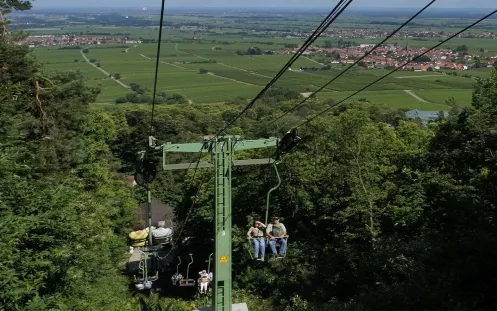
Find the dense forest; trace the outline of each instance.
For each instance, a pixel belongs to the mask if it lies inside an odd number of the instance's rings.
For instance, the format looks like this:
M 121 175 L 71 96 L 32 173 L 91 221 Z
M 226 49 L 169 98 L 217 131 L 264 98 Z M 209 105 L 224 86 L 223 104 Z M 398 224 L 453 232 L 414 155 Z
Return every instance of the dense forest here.
M 496 309 L 497 226 L 493 219 L 497 214 L 497 71 L 490 78 L 477 80 L 471 103 L 461 103 L 448 117 L 425 126 L 420 122 L 407 120 L 402 112 L 368 102 L 350 103 L 300 129 L 301 143 L 278 164 L 283 182 L 270 201 L 271 215 L 278 215 L 291 235 L 287 258 L 255 267 L 247 253 L 246 232 L 254 216 L 264 214 L 266 193 L 276 182 L 273 171 L 265 167 L 235 169 L 233 173 L 233 252 L 234 302 L 247 302 L 250 310 L 310 311 L 389 309 Z M 128 256 L 126 238 L 136 217 L 136 205 L 144 200 L 143 189 L 132 189 L 126 177 L 133 174 L 138 152 L 146 147 L 150 124 L 150 105 L 131 104 L 102 107 L 91 106 L 100 90 L 86 86 L 82 76 L 76 72 L 49 73 L 30 55 L 27 47 L 16 44 L 17 35 L 5 33 L 0 37 L 0 217 L 0 310 L 186 310 L 209 305 L 208 299 L 165 290 L 151 295 L 133 293 L 131 280 L 120 272 Z M 213 175 L 209 170 L 200 170 L 191 184 L 192 172 L 160 173 L 152 186 L 154 198 L 175 207 L 175 220 L 193 240 L 180 251 L 186 254 L 193 251 L 201 263 L 212 253 Z M 248 103 L 244 98 L 220 105 L 164 104 L 156 107 L 154 134 L 159 141 L 197 142 L 229 122 Z M 274 88 L 228 132 L 250 139 L 281 135 L 293 125 L 328 105 L 314 98 L 279 124 L 267 124 L 294 103 L 298 94 Z M 0 1 L 0 8 L 6 13 L 12 3 L 21 3 L 20 9 L 29 9 L 29 2 Z M 200 196 L 185 224 L 195 190 L 200 186 Z

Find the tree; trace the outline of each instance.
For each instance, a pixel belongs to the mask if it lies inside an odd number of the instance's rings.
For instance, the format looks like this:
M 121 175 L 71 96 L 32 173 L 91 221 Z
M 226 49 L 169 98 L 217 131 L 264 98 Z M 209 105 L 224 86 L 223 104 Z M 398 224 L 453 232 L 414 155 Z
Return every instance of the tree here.
M 418 57 L 416 56 L 412 59 L 414 59 L 416 60 L 412 60 L 414 61 L 412 62 L 421 63 L 431 62 L 431 58 L 426 55 L 421 55 L 423 56 L 418 56 L 420 57 L 416 59 L 414 58 Z
M 456 49 L 456 52 L 458 52 L 462 54 L 463 53 L 467 53 L 468 51 L 468 47 L 465 45 L 460 45 L 462 46 L 458 46 Z
M 199 71 L 200 74 L 205 74 L 209 72 L 207 69 L 201 68 Z
M 6 36 L 8 35 L 7 26 L 9 23 L 4 16 L 14 11 L 24 11 L 28 10 L 32 7 L 31 2 L 32 1 L 20 0 L 15 1 L 5 0 L 0 0 L 0 36 Z
M 25 46 L 10 43 L 8 38 L 0 38 L 0 99 L 2 103 L 2 113 L 0 117 L 0 138 L 2 145 L 0 152 L 0 216 L 3 222 L 0 240 L 1 305 L 8 310 L 47 310 L 51 309 L 84 310 L 103 308 L 109 310 L 131 310 L 136 309 L 127 292 L 127 279 L 118 273 L 118 263 L 125 258 L 125 233 L 131 223 L 136 204 L 124 179 L 111 169 L 115 164 L 115 160 L 109 149 L 109 143 L 116 138 L 116 126 L 103 111 L 90 111 L 89 104 L 94 101 L 99 89 L 86 87 L 82 76 L 77 73 L 59 73 L 51 74 L 40 71 L 40 66 L 28 55 L 29 49 Z M 108 281 L 114 285 L 108 288 Z
M 122 79 L 121 78 L 121 77 L 120 73 L 116 73 L 113 75 L 116 80 Z
M 248 55 L 262 55 L 263 53 L 262 49 L 258 47 L 252 47 L 248 49 L 247 52 Z

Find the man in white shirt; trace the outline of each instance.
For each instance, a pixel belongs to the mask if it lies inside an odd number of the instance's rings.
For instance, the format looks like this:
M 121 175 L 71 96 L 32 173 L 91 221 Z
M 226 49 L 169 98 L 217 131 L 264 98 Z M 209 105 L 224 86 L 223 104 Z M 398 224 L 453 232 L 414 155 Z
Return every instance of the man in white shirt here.
M 160 237 L 164 237 L 168 236 L 172 234 L 172 229 L 168 228 L 165 228 L 165 221 L 158 221 L 158 227 L 153 229 L 152 228 L 152 233 L 153 237 L 159 238 Z
M 269 244 L 272 252 L 274 256 L 280 257 L 284 257 L 286 252 L 287 242 L 286 238 L 287 233 L 284 224 L 280 223 L 278 217 L 273 217 L 273 224 L 268 224 L 266 231 L 267 236 L 270 238 Z M 276 247 L 276 243 L 281 243 L 279 254 L 277 252 Z

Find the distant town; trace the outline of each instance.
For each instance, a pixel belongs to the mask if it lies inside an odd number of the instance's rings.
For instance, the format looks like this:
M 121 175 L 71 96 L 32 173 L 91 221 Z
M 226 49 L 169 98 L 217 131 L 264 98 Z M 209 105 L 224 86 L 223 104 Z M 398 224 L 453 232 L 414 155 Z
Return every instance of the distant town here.
M 128 38 L 124 37 L 110 37 L 90 36 L 62 35 L 33 35 L 20 42 L 20 44 L 29 45 L 30 47 L 53 46 L 65 47 L 69 47 L 73 46 L 77 48 L 77 47 L 87 45 L 114 44 L 135 44 L 142 43 L 141 41 Z
M 492 67 L 496 65 L 497 55 L 493 56 L 488 60 L 480 61 L 478 54 L 471 54 L 466 46 L 460 46 L 457 50 L 443 49 L 435 49 L 418 58 L 417 61 L 402 68 L 406 70 L 425 71 L 444 69 L 467 70 L 475 68 Z M 404 63 L 426 52 L 427 48 L 417 48 L 406 46 L 400 46 L 392 44 L 377 48 L 373 53 L 361 61 L 360 65 L 367 68 L 392 69 L 400 66 Z M 330 56 L 335 59 L 331 63 L 340 64 L 338 63 L 350 64 L 354 63 L 372 48 L 375 44 L 359 44 L 361 45 L 339 48 L 327 48 L 312 46 L 307 49 L 304 55 L 321 55 Z M 293 54 L 297 52 L 299 47 L 283 51 L 286 54 Z
M 324 46 L 311 46 L 303 54 L 307 56 L 325 56 L 326 62 L 316 62 L 328 69 L 334 64 L 352 64 L 372 48 L 374 44 L 358 44 L 353 41 L 343 40 L 354 38 L 372 38 L 385 36 L 385 32 L 361 30 L 335 30 L 327 32 L 329 36 L 339 38 L 338 42 L 325 41 Z M 494 67 L 497 63 L 497 55 L 482 59 L 478 53 L 489 53 L 485 50 L 473 51 L 463 45 L 454 50 L 448 49 L 436 49 L 428 53 L 402 69 L 420 71 L 430 71 L 442 69 L 465 70 L 476 68 Z M 81 48 L 88 45 L 139 44 L 143 41 L 127 37 L 100 36 L 90 35 L 76 35 L 33 35 L 20 42 L 31 47 L 50 46 L 57 46 L 63 48 Z M 392 69 L 400 66 L 405 62 L 412 59 L 425 52 L 428 48 L 411 47 L 407 45 L 390 44 L 378 48 L 374 52 L 359 63 L 360 66 L 367 68 Z M 293 44 L 291 48 L 286 48 L 282 51 L 264 51 L 265 54 L 295 54 L 300 47 Z M 419 36 L 423 34 L 428 37 L 439 35 L 446 35 L 441 32 L 432 32 L 405 33 L 400 36 Z M 488 38 L 496 38 L 490 33 L 468 34 L 470 35 Z M 316 70 L 316 66 L 308 68 L 304 67 L 299 68 L 296 70 Z M 194 34 L 191 40 L 201 40 Z M 301 34 L 306 36 L 309 34 Z

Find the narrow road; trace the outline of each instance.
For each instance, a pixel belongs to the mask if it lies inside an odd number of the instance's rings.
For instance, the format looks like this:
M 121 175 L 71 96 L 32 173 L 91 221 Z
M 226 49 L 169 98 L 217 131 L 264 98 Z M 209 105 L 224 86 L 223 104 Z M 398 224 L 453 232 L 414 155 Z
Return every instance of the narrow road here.
M 210 76 L 232 81 L 238 83 L 246 85 L 255 86 L 259 86 L 257 85 L 229 78 L 222 76 L 216 75 L 216 74 L 212 72 L 210 72 L 206 73 Z M 175 67 L 183 69 L 190 71 L 194 71 L 197 72 L 196 70 L 186 67 L 181 66 L 174 64 L 162 61 L 158 61 L 161 63 Z M 153 60 L 153 59 L 142 54 L 139 55 L 143 57 L 144 58 L 149 60 Z
M 429 103 L 429 102 L 415 94 L 413 91 L 409 90 L 404 90 L 404 92 L 405 92 L 419 101 L 425 103 Z
M 424 75 L 408 76 L 404 76 L 394 77 L 397 79 L 414 78 L 418 78 L 433 77 L 437 77 L 444 76 L 444 74 L 434 74 L 430 75 Z
M 83 52 L 83 50 L 80 50 L 80 52 L 82 56 L 88 64 L 99 70 L 103 73 L 108 77 L 110 76 L 110 73 L 106 71 L 102 68 L 97 66 L 89 61 L 89 60 Z M 129 88 L 131 87 L 125 84 L 122 81 L 115 79 L 112 75 L 111 79 L 115 81 L 122 86 L 127 89 L 131 89 Z M 89 48 L 88 46 L 87 48 Z
M 126 47 L 125 52 L 128 53 L 131 48 L 133 48 L 137 47 L 137 45 L 133 45 L 135 46 L 127 48 Z
M 209 72 L 207 74 L 228 80 L 242 84 L 246 85 L 255 86 L 257 85 L 252 84 L 237 80 L 234 79 L 221 76 L 215 75 L 215 73 Z
M 324 64 L 320 63 L 317 61 L 305 56 L 303 56 L 304 58 L 310 61 L 318 64 L 324 66 Z
M 171 63 L 162 61 L 159 61 L 160 63 L 172 66 L 177 68 L 184 69 L 190 71 L 194 71 L 196 70 L 186 67 L 185 67 Z M 150 60 L 154 60 L 153 59 L 142 54 L 139 55 L 146 59 Z

